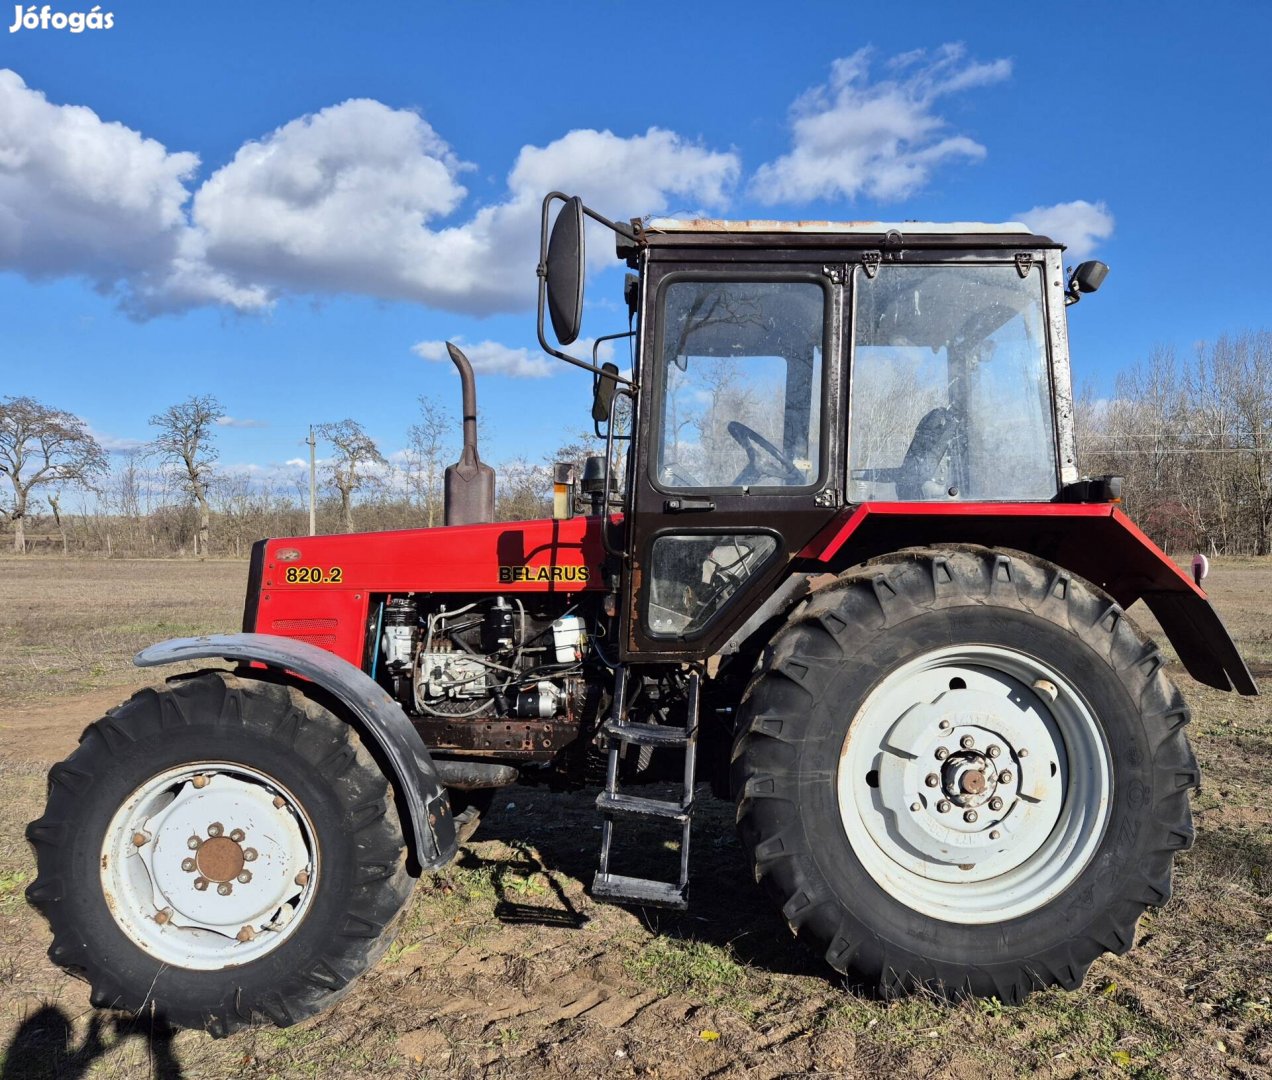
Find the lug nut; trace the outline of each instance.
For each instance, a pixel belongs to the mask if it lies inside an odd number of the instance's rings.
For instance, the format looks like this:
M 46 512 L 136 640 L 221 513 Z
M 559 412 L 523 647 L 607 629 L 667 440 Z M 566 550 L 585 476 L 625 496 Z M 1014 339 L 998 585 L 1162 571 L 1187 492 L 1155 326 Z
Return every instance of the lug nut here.
M 1000 756 L 1001 748 L 994 743 L 987 748 L 987 753 L 990 758 L 996 758 Z
M 286 800 L 281 796 L 275 796 L 273 800 L 273 807 L 282 809 L 286 804 Z
M 976 810 L 967 810 L 964 814 L 964 818 L 965 822 L 972 823 L 976 821 L 978 817 Z
M 965 749 L 969 749 L 973 747 L 974 743 L 974 738 L 970 735 L 966 735 L 961 738 L 960 743 L 961 747 Z
M 951 809 L 951 803 L 947 800 L 941 800 L 937 805 L 938 812 L 945 813 Z
M 139 848 L 143 846 L 147 843 L 147 836 L 141 832 L 133 833 L 132 841 L 133 845 Z
M 191 781 L 192 785 L 197 789 L 201 789 L 208 784 L 208 776 L 200 774 L 193 777 Z
M 927 775 L 925 782 L 927 787 L 936 787 L 939 782 L 939 777 L 935 772 Z
M 219 822 L 213 822 L 208 827 L 208 833 L 209 837 L 220 837 L 224 831 L 223 825 Z
M 232 890 L 232 885 L 228 882 L 223 882 L 218 885 L 217 890 L 218 894 L 222 896 L 227 896 L 231 894 Z
M 155 922 L 160 925 L 166 924 L 170 918 L 169 912 L 165 910 L 161 910 L 156 912 L 153 917 Z
M 947 719 L 944 719 L 939 722 L 939 726 L 940 730 L 945 731 L 949 731 L 952 726 L 951 722 Z
M 192 858 L 185 858 L 181 864 L 181 869 L 186 872 L 193 872 L 196 868 L 196 860 Z
M 1013 775 L 1010 770 L 1005 770 L 999 774 L 1000 781 L 1004 783 L 1009 783 L 1013 780 Z
M 1020 748 L 1017 752 L 1017 756 L 1022 759 L 1027 757 L 1029 753 L 1028 748 Z
M 306 870 L 301 870 L 296 876 L 294 880 L 296 885 L 303 887 L 309 882 L 309 872 Z
M 1001 838 L 1001 831 L 996 830 L 989 832 L 989 838 L 992 840 L 997 840 Z
M 916 813 L 921 810 L 921 803 L 915 802 L 910 805 L 910 811 Z
M 240 829 L 235 829 L 229 834 L 229 838 L 236 843 L 241 843 L 245 837 L 245 833 Z
M 251 862 L 256 860 L 258 856 L 256 849 L 250 847 L 243 849 L 243 857 L 246 862 Z
M 193 884 L 195 889 L 198 891 L 205 891 L 207 888 L 209 883 L 207 879 L 201 876 L 196 878 Z
M 248 925 L 244 925 L 236 935 L 236 940 L 243 943 L 253 940 L 256 935 L 255 929 Z
M 252 875 L 250 871 L 244 870 L 237 875 L 237 881 L 241 884 L 246 884 L 250 882 L 252 878 Z
M 201 839 L 197 836 L 192 836 L 188 839 L 187 844 L 188 848 L 192 850 L 197 850 L 201 844 Z
M 990 809 L 996 811 L 1001 810 L 1003 803 L 1002 799 L 998 797 L 990 798 L 989 805 Z
M 944 760 L 948 757 L 949 751 L 943 747 L 939 747 L 935 752 L 935 756 L 937 760 Z

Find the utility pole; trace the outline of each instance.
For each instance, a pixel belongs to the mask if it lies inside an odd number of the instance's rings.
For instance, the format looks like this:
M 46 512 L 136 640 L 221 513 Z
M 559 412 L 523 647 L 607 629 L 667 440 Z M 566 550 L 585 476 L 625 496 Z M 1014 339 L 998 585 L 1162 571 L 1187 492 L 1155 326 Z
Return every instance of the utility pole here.
M 309 459 L 309 535 L 316 535 L 316 442 L 313 425 L 310 424 L 308 442 L 310 454 Z

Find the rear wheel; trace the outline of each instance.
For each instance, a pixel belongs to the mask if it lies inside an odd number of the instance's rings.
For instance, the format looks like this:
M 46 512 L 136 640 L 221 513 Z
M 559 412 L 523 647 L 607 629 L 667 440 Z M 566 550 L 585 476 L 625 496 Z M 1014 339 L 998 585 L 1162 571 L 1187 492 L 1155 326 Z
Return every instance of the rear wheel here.
M 39 873 L 27 896 L 48 917 L 54 936 L 50 957 L 91 983 L 93 1005 L 137 1011 L 150 1008 L 172 1022 L 222 1035 L 262 1019 L 287 1027 L 336 1001 L 388 945 L 395 917 L 410 894 L 403 834 L 386 778 L 355 732 L 331 712 L 293 687 L 209 672 L 141 692 L 86 730 L 77 751 L 52 770 L 46 814 L 27 829 L 37 853 Z
M 747 695 L 733 766 L 740 832 L 760 883 L 777 899 L 794 930 L 855 981 L 888 992 L 922 988 L 1020 1001 L 1036 986 L 1077 986 L 1096 955 L 1130 948 L 1139 914 L 1169 898 L 1172 855 L 1192 842 L 1188 795 L 1199 777 L 1182 731 L 1189 713 L 1162 669 L 1162 657 L 1111 600 L 1083 581 L 1031 557 L 968 548 L 890 555 L 824 590 L 780 633 Z

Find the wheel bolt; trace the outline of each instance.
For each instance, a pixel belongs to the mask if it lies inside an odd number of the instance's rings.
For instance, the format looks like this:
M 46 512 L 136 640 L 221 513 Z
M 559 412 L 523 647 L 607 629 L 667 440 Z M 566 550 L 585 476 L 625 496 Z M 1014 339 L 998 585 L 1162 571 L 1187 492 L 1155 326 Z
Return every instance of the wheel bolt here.
M 927 775 L 925 782 L 927 787 L 936 787 L 939 782 L 939 777 L 935 772 Z
M 251 847 L 243 849 L 243 857 L 246 862 L 250 862 L 255 861 L 258 856 L 257 850 Z
M 237 875 L 237 881 L 241 884 L 246 884 L 251 881 L 252 876 L 250 871 L 244 870 Z
M 208 784 L 208 777 L 205 775 L 195 775 L 191 781 L 192 785 L 197 789 L 201 789 Z
M 1020 748 L 1017 752 L 1017 756 L 1022 759 L 1027 757 L 1029 753 L 1028 748 Z
M 1010 770 L 1005 770 L 999 774 L 1000 781 L 1004 783 L 1010 783 L 1014 777 Z
M 921 803 L 915 802 L 910 805 L 910 811 L 916 813 L 921 810 Z
M 309 880 L 309 872 L 306 870 L 301 870 L 296 876 L 294 880 L 298 886 L 305 886 Z
M 947 719 L 944 719 L 939 722 L 939 728 L 943 731 L 949 731 L 952 726 L 951 722 Z
M 967 810 L 964 814 L 964 818 L 965 822 L 972 823 L 976 821 L 978 817 L 976 810 Z
M 181 864 L 181 869 L 186 872 L 193 872 L 196 868 L 196 860 L 192 858 L 185 858 Z
M 286 805 L 286 800 L 281 796 L 274 796 L 273 803 L 274 807 L 281 809 Z
M 170 918 L 169 912 L 165 910 L 161 910 L 156 912 L 153 918 L 156 923 L 160 925 L 166 924 Z
M 938 812 L 945 813 L 951 809 L 951 803 L 947 800 L 941 800 L 937 805 Z
M 217 890 L 218 894 L 222 896 L 230 895 L 232 891 L 232 885 L 228 882 L 223 882 L 218 885 Z
M 945 760 L 948 756 L 949 752 L 945 747 L 940 747 L 935 752 L 935 756 L 937 760 Z
M 974 738 L 970 735 L 964 735 L 960 741 L 960 745 L 965 749 L 969 749 L 973 747 L 974 743 Z
M 1002 799 L 998 797 L 990 798 L 989 805 L 990 809 L 996 811 L 1001 810 L 1003 803 Z
M 253 940 L 256 934 L 252 926 L 244 925 L 236 935 L 236 940 L 243 943 Z
M 997 840 L 1001 838 L 1001 831 L 996 830 L 989 832 L 989 838 L 992 840 Z
M 235 842 L 241 843 L 245 837 L 245 833 L 240 829 L 235 829 L 229 834 L 229 838 Z
M 1001 748 L 995 744 L 988 746 L 987 753 L 990 758 L 996 758 L 1000 756 L 1001 752 Z
M 197 836 L 192 836 L 188 839 L 187 844 L 188 848 L 192 850 L 197 850 L 201 844 L 201 839 Z
M 196 878 L 193 884 L 195 889 L 198 891 L 205 891 L 209 884 L 206 878 L 201 876 Z
M 224 831 L 224 828 L 222 824 L 218 822 L 214 822 L 208 826 L 208 835 L 211 837 L 220 837 Z

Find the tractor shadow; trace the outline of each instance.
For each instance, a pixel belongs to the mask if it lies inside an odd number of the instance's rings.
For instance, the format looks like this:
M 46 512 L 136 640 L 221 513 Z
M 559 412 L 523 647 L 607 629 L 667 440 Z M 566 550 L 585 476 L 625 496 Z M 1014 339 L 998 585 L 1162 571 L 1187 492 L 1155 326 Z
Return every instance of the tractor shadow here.
M 739 962 L 775 974 L 811 976 L 837 984 L 840 977 L 796 941 L 779 914 L 755 884 L 734 831 L 734 804 L 712 797 L 705 785 L 699 785 L 692 838 L 690 904 L 686 912 L 634 907 L 652 933 L 729 949 Z M 595 807 L 596 791 L 552 792 L 540 787 L 516 786 L 500 796 L 473 839 L 477 841 L 497 840 L 517 851 L 521 860 L 493 872 L 500 901 L 495 914 L 504 921 L 535 922 L 535 912 L 510 901 L 501 891 L 500 879 L 508 874 L 546 873 L 557 895 L 552 906 L 535 909 L 548 917 L 542 925 L 578 927 L 584 919 L 552 877 L 557 873 L 589 886 L 598 864 L 601 818 Z M 658 825 L 623 821 L 616 826 L 612 871 L 661 880 L 676 880 L 679 860 L 678 831 Z M 460 865 L 472 868 L 490 865 L 471 849 L 462 849 Z M 643 788 L 640 793 L 663 798 L 674 797 L 670 786 L 662 795 Z
M 83 1040 L 76 1045 L 73 1025 L 69 1017 L 57 1007 L 47 1004 L 24 1021 L 5 1050 L 0 1080 L 74 1080 L 87 1074 L 95 1061 L 114 1052 L 127 1040 L 138 1037 L 148 1043 L 148 1054 L 154 1080 L 180 1080 L 185 1075 L 171 1045 L 178 1030 L 161 1021 L 115 1017 L 95 1011 L 90 1015 Z

